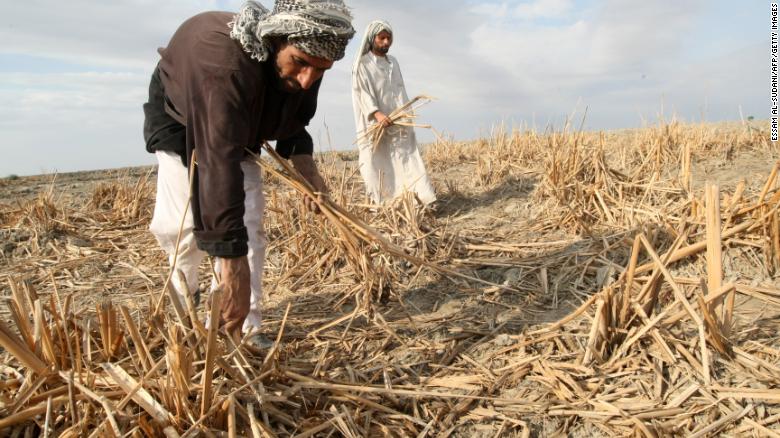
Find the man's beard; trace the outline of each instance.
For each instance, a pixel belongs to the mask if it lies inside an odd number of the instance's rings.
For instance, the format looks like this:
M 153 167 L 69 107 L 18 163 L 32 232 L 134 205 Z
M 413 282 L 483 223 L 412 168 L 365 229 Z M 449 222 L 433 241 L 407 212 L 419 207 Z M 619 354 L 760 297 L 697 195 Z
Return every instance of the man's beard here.
M 280 76 L 279 79 L 282 88 L 286 91 L 292 93 L 296 93 L 301 91 L 302 87 L 300 83 L 293 77 L 284 77 Z
M 380 53 L 384 55 L 386 55 L 389 51 L 389 47 L 376 47 L 375 50 Z

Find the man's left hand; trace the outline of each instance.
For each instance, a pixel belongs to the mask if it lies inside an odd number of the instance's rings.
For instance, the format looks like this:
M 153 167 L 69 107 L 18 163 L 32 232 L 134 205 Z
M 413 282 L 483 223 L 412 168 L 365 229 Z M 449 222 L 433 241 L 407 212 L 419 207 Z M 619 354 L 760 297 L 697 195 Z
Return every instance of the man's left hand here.
M 290 159 L 292 162 L 294 167 L 313 187 L 316 195 L 321 198 L 327 194 L 328 190 L 324 180 L 321 176 L 311 155 L 293 155 Z M 304 204 L 308 210 L 315 213 L 319 213 L 319 208 L 314 200 L 307 196 L 304 196 Z

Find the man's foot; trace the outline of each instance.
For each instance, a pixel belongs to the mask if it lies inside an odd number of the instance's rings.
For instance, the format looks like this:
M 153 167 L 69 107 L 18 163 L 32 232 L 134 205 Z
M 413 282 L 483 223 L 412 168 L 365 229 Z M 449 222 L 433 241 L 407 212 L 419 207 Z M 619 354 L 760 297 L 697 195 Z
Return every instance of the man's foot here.
M 442 208 L 442 204 L 440 200 L 435 200 L 423 206 L 426 213 L 430 215 L 435 217 L 436 216 L 441 212 Z
M 274 346 L 274 342 L 269 339 L 260 333 L 255 333 L 248 336 L 245 342 L 245 345 L 251 348 L 257 350 L 268 350 Z
M 199 286 L 192 295 L 192 299 L 194 307 L 196 308 L 199 306 L 201 298 L 201 289 Z

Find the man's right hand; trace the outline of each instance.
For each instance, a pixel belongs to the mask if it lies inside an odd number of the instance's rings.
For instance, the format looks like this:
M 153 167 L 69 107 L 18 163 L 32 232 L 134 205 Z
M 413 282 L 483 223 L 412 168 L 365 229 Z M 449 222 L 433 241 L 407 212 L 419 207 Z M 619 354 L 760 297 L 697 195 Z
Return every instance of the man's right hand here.
M 220 272 L 220 286 L 223 292 L 220 313 L 220 326 L 224 325 L 226 332 L 238 342 L 242 336 L 242 328 L 244 321 L 249 313 L 251 292 L 250 280 L 251 276 L 247 256 L 232 258 L 219 258 Z
M 377 123 L 384 126 L 385 127 L 391 126 L 394 122 L 388 117 L 380 111 L 376 111 L 373 115 Z

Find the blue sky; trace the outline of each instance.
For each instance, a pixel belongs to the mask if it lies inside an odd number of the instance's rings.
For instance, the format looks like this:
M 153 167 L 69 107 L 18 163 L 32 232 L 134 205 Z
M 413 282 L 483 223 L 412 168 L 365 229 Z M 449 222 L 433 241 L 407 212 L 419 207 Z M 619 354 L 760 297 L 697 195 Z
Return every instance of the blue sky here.
M 309 128 L 321 150 L 351 148 L 355 136 L 349 90 L 351 60 L 366 22 L 378 18 L 389 20 L 395 29 L 395 44 L 391 51 L 399 60 L 410 95 L 429 94 L 439 98 L 421 110 L 420 120 L 459 140 L 485 135 L 496 124 L 534 127 L 561 126 L 569 114 L 579 118 L 587 105 L 586 129 L 615 129 L 657 122 L 660 113 L 689 121 L 738 120 L 740 106 L 745 117 L 768 118 L 769 52 L 769 2 L 757 1 L 532 0 L 518 1 L 399 0 L 388 2 L 346 0 L 353 9 L 358 36 L 348 47 L 347 57 L 325 76 L 317 115 Z M 0 19 L 0 137 L 0 175 L 98 169 L 155 163 L 153 157 L 145 152 L 141 133 L 142 112 L 149 76 L 157 61 L 156 47 L 164 46 L 179 23 L 193 14 L 208 10 L 237 10 L 241 1 L 173 0 L 118 0 L 113 2 L 31 0 L 4 5 Z M 423 141 L 433 139 L 427 131 L 418 132 Z

